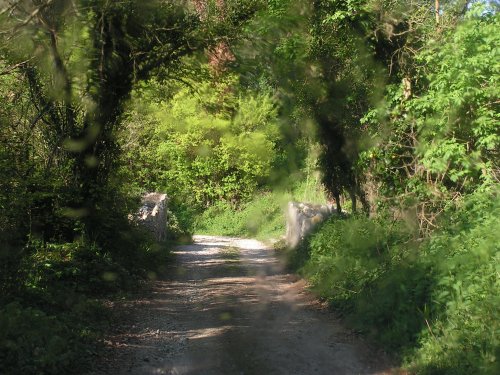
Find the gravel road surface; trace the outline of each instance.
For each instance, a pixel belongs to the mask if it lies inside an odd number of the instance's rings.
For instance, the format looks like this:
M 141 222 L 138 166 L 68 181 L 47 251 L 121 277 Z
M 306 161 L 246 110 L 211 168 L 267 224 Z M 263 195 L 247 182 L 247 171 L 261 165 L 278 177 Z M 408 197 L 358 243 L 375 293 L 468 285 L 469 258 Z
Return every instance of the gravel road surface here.
M 96 364 L 93 374 L 136 374 L 215 375 L 224 374 L 264 375 L 269 374 L 298 375 L 314 374 L 323 375 L 392 374 L 382 355 L 368 347 L 362 340 L 345 328 L 332 312 L 307 291 L 305 282 L 286 272 L 274 250 L 255 240 L 207 236 L 194 236 L 194 244 L 176 247 L 176 259 L 168 278 L 153 282 L 151 291 L 145 295 L 125 303 L 120 307 L 128 317 L 125 322 L 117 323 L 116 332 L 106 340 L 108 348 Z

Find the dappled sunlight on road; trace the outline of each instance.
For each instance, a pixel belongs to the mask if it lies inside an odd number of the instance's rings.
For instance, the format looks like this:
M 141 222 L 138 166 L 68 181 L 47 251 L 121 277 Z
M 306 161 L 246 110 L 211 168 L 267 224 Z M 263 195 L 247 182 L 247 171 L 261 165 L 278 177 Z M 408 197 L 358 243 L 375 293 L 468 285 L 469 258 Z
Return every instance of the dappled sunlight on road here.
M 306 290 L 304 282 L 285 272 L 282 262 L 270 248 L 255 240 L 204 236 L 195 236 L 193 244 L 180 246 L 175 250 L 176 262 L 167 278 L 155 282 L 148 297 L 131 301 L 127 307 L 135 312 L 131 319 L 135 322 L 126 333 L 117 334 L 111 341 L 117 352 L 114 371 L 102 370 L 103 374 L 198 374 L 202 375 L 237 374 L 384 374 L 385 365 L 354 335 L 342 328 L 337 319 Z

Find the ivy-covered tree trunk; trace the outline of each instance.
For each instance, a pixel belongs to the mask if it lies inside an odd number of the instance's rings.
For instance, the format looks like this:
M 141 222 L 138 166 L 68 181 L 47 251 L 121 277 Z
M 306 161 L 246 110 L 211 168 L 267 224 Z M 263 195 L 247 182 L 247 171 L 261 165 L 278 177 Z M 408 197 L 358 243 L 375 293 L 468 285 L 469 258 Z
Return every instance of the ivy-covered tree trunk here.
M 110 184 L 110 176 L 114 172 L 119 151 L 115 138 L 124 104 L 135 82 L 145 78 L 158 68 L 176 69 L 181 58 L 206 43 L 197 34 L 200 21 L 195 14 L 190 14 L 182 3 L 129 0 L 122 2 L 111 2 L 98 0 L 56 1 L 39 1 L 12 2 L 7 9 L 1 6 L 2 34 L 0 45 L 8 64 L 23 74 L 36 114 L 30 126 L 41 138 L 47 148 L 47 165 L 45 174 L 57 176 L 62 184 L 60 191 L 47 193 L 45 199 L 50 199 L 53 212 L 43 214 L 55 217 L 67 216 L 71 221 L 84 223 L 85 233 L 94 237 L 102 223 L 98 213 L 106 210 L 106 201 L 113 201 L 109 196 L 118 194 Z M 66 229 L 47 223 L 51 230 L 41 229 L 41 235 L 47 240 L 55 236 L 71 240 L 74 235 L 80 235 L 70 223 L 65 224 Z
M 82 149 L 73 153 L 74 163 L 75 188 L 80 187 L 81 195 L 79 203 L 86 212 L 85 220 L 87 229 L 90 235 L 99 230 L 99 221 L 95 213 L 104 190 L 108 185 L 109 176 L 113 169 L 119 151 L 114 138 L 115 132 L 123 106 L 123 102 L 127 99 L 132 87 L 133 79 L 132 49 L 128 38 L 130 37 L 128 28 L 131 15 L 127 9 L 112 7 L 110 8 L 95 8 L 92 27 L 90 34 L 92 41 L 92 56 L 90 68 L 90 94 L 94 107 L 92 111 L 85 114 L 80 132 L 72 141 L 80 143 Z

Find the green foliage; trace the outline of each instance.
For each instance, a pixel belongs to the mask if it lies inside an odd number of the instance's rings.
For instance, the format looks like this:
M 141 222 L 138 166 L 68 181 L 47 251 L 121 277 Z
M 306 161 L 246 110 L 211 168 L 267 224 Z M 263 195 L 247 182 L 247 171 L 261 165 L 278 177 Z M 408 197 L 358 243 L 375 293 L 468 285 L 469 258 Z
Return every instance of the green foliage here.
M 53 289 L 56 284 L 58 288 L 67 289 L 76 292 L 96 294 L 116 291 L 127 282 L 130 275 L 121 265 L 112 261 L 111 256 L 94 247 L 89 250 L 84 243 L 72 243 L 57 245 L 34 242 L 29 244 L 26 250 L 32 255 L 25 259 L 23 268 L 25 287 L 30 290 L 48 293 L 52 297 L 58 297 L 67 298 L 68 290 L 58 291 Z
M 448 215 L 449 224 L 443 232 L 439 233 L 423 245 L 430 261 L 435 262 L 436 268 L 436 284 L 431 295 L 434 311 L 431 322 L 433 329 L 422 332 L 419 339 L 420 349 L 408 362 L 424 369 L 423 373 L 446 373 L 467 374 L 473 372 L 492 375 L 498 371 L 499 337 L 500 328 L 498 320 L 500 305 L 498 294 L 500 283 L 498 268 L 500 257 L 500 241 L 498 216 L 500 212 L 499 200 L 497 194 L 477 193 L 466 200 L 463 206 Z
M 355 216 L 345 219 L 335 217 L 326 222 L 316 234 L 312 236 L 307 246 L 310 247 L 309 260 L 304 271 L 318 287 L 322 295 L 327 295 L 336 301 L 348 301 L 358 294 L 384 271 L 392 261 L 393 254 L 389 250 L 408 240 L 408 236 L 395 223 L 396 229 L 382 220 L 374 221 L 364 217 Z
M 127 150 L 128 155 L 139 153 L 142 164 L 139 173 L 147 172 L 148 186 L 152 185 L 194 208 L 206 207 L 222 200 L 235 205 L 248 199 L 257 189 L 268 181 L 279 152 L 278 145 L 280 134 L 276 120 L 277 114 L 276 106 L 270 92 L 263 91 L 255 93 L 249 91 L 238 93 L 234 77 L 229 76 L 215 85 L 209 82 L 196 83 L 196 92 L 186 87 L 178 89 L 171 99 L 145 105 L 147 120 L 143 117 L 144 110 L 140 106 L 149 96 L 147 87 L 143 98 L 139 97 L 128 119 L 128 128 L 135 129 L 146 121 L 150 139 L 143 145 L 147 150 L 139 149 L 142 145 L 135 144 Z M 143 167 L 149 168 L 149 174 Z
M 425 77 L 430 82 L 425 93 L 409 103 L 411 114 L 416 120 L 417 129 L 422 132 L 420 142 L 424 145 L 418 150 L 424 166 L 433 174 L 444 173 L 451 183 L 464 184 L 465 179 L 471 179 L 476 184 L 490 180 L 492 169 L 497 168 L 498 148 L 500 144 L 498 103 L 495 103 L 500 93 L 500 53 L 497 48 L 500 38 L 495 31 L 500 25 L 499 15 L 479 17 L 470 14 L 468 19 L 448 36 L 445 43 L 438 46 L 431 42 L 429 47 L 418 57 L 422 64 L 432 67 Z
M 284 208 L 286 203 L 283 199 L 284 197 L 278 193 L 257 193 L 254 199 L 236 209 L 227 203 L 220 203 L 215 205 L 204 211 L 201 215 L 196 218 L 194 229 L 196 233 L 218 235 L 249 237 L 255 237 L 259 239 L 263 239 L 276 238 L 284 234 L 285 228 Z
M 499 66 L 496 62 L 498 58 L 498 35 L 495 31 L 498 27 L 498 15 L 480 14 L 472 10 L 459 25 L 428 41 L 414 59 L 418 74 L 405 84 L 388 86 L 384 107 L 366 114 L 365 123 L 369 124 L 374 146 L 363 154 L 362 163 L 364 170 L 372 174 L 380 187 L 386 204 L 401 206 L 403 210 L 410 208 L 419 212 L 417 220 L 422 233 L 428 233 L 434 228 L 437 215 L 454 199 L 494 183 L 498 173 L 498 104 L 496 100 L 498 93 Z M 408 85 L 414 85 L 409 92 Z
M 444 229 L 423 242 L 414 242 L 410 232 L 396 222 L 379 219 L 374 221 L 363 217 L 335 218 L 323 225 L 295 256 L 295 267 L 300 266 L 296 260 L 302 261 L 302 272 L 311 280 L 315 289 L 345 315 L 352 325 L 373 337 L 387 348 L 405 358 L 406 365 L 418 373 L 441 374 L 494 374 L 498 369 L 498 314 L 500 310 L 498 264 L 500 256 L 498 218 L 500 207 L 497 193 L 475 193 L 465 200 L 462 207 L 450 209 L 442 220 Z
M 34 308 L 24 308 L 18 303 L 12 303 L 0 309 L 0 325 L 2 329 L 0 333 L 0 369 L 3 373 L 16 374 L 57 374 L 63 372 L 70 372 L 75 363 L 79 360 L 82 349 L 82 344 L 78 337 L 77 329 L 73 328 L 58 317 L 45 314 L 44 312 Z
M 167 227 L 169 238 L 175 241 L 181 242 L 190 242 L 192 233 L 195 233 L 194 225 L 196 218 L 199 213 L 197 209 L 192 207 L 176 197 L 174 195 L 169 202 Z

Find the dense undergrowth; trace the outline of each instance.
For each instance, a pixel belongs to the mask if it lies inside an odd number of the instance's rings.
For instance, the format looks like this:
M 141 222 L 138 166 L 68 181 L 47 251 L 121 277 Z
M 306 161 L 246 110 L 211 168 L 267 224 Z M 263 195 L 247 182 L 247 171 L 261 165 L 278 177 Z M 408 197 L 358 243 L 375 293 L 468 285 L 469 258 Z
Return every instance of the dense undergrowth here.
M 290 263 L 312 282 L 314 289 L 337 309 L 351 325 L 380 343 L 391 353 L 402 359 L 406 367 L 420 374 L 498 374 L 499 338 L 499 314 L 500 308 L 498 266 L 500 259 L 500 230 L 498 218 L 500 211 L 498 195 L 490 193 L 478 193 L 466 199 L 460 207 L 448 211 L 441 220 L 441 228 L 431 237 L 418 242 L 408 226 L 384 218 L 370 219 L 363 216 L 353 216 L 346 218 L 332 218 L 320 228 L 295 252 L 291 254 Z
M 17 284 L 10 287 L 7 293 L 2 293 L 0 304 L 0 372 L 6 374 L 47 374 L 80 373 L 90 366 L 92 357 L 99 351 L 102 336 L 110 327 L 111 311 L 104 306 L 104 300 L 113 300 L 142 285 L 143 280 L 154 278 L 164 270 L 157 265 L 166 264 L 169 256 L 166 244 L 158 245 L 147 239 L 146 233 L 130 227 L 130 236 L 121 240 L 118 247 L 105 250 L 96 245 L 83 240 L 67 243 L 47 243 L 40 241 L 30 241 L 23 250 L 25 254 L 16 277 Z M 2 280 L 4 288 L 9 280 Z

